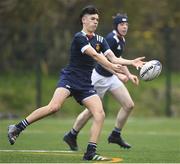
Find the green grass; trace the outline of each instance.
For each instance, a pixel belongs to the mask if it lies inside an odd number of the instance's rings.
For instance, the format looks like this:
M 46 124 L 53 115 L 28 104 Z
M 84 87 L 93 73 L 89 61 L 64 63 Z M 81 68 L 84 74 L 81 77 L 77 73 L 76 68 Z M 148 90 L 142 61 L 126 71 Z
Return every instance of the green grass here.
M 107 137 L 114 126 L 114 120 L 110 118 L 106 118 L 102 133 L 98 147 L 98 152 L 103 155 L 110 157 L 123 158 L 123 163 L 147 163 L 145 162 L 154 163 L 180 163 L 180 132 L 179 130 L 180 120 L 176 119 L 158 118 L 130 118 L 123 132 L 123 136 L 127 141 L 133 145 L 133 148 L 129 150 L 120 149 L 119 146 L 107 143 Z M 0 120 L 0 150 L 48 150 L 46 151 L 59 150 L 59 151 L 70 150 L 67 146 L 62 140 L 63 135 L 71 128 L 74 118 L 62 118 L 58 117 L 54 118 L 51 117 L 40 121 L 27 128 L 19 137 L 15 145 L 11 146 L 7 140 L 7 125 L 18 122 L 20 120 Z M 78 139 L 79 146 L 80 148 L 78 152 L 70 153 L 66 153 L 61 152 L 57 153 L 49 152 L 44 153 L 26 152 L 0 152 L 0 162 L 3 163 L 40 163 L 38 162 L 45 163 L 82 163 L 82 155 L 85 150 L 88 139 L 90 125 L 90 121 L 87 126 L 80 132 Z

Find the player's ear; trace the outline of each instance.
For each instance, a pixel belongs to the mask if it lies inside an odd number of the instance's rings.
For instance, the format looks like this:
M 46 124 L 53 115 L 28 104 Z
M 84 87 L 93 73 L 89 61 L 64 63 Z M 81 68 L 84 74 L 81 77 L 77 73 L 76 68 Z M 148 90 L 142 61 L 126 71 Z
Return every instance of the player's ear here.
M 84 15 L 81 20 L 83 25 L 84 22 L 85 24 L 86 18 L 88 16 Z

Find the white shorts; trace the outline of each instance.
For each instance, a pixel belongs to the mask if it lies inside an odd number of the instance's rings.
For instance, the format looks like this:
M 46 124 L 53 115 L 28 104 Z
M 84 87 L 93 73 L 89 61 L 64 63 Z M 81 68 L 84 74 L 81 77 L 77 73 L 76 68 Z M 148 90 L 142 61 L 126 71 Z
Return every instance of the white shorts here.
M 123 82 L 120 81 L 117 77 L 118 76 L 113 75 L 109 77 L 107 77 L 103 76 L 98 73 L 97 73 L 95 69 L 93 69 L 92 76 L 91 75 L 92 84 L 97 92 L 98 95 L 102 98 L 103 98 L 106 92 L 109 91 L 116 89 L 122 86 L 122 85 L 124 86 Z

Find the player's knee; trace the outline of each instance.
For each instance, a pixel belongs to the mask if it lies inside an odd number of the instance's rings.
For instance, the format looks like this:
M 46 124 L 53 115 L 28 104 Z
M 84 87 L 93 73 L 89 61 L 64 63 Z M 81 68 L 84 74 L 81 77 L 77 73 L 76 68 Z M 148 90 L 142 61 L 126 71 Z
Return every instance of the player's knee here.
M 102 109 L 101 111 L 96 112 L 94 116 L 96 120 L 97 121 L 101 121 L 99 122 L 104 121 L 105 117 L 105 113 Z
M 50 104 L 52 105 L 48 105 L 49 109 L 49 113 L 55 113 L 59 110 L 60 106 L 59 104 Z
M 132 101 L 128 102 L 127 103 L 123 105 L 123 109 L 127 111 L 127 112 L 131 112 L 133 110 L 134 106 L 134 102 Z
M 132 111 L 135 105 L 133 101 L 131 101 L 131 102 L 127 104 L 127 108 L 125 108 L 129 111 Z
M 104 121 L 105 117 L 105 112 L 103 111 L 101 115 L 102 115 L 102 118 Z

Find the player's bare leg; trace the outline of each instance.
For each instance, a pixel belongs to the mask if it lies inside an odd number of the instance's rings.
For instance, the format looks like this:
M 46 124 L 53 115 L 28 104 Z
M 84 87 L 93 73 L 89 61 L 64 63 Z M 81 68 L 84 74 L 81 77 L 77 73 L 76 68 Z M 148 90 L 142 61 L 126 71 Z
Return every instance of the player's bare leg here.
M 44 118 L 42 117 L 46 117 L 46 116 L 57 112 L 61 107 L 66 99 L 70 94 L 69 90 L 68 90 L 65 88 L 57 88 L 54 93 L 53 98 L 51 100 L 48 105 L 38 109 L 33 112 L 26 118 L 27 120 L 30 124 L 38 120 Z
M 100 98 L 98 97 L 100 96 L 95 95 L 93 96 L 92 96 L 84 100 L 83 103 L 86 107 L 91 113 L 93 118 L 92 126 L 90 132 L 90 142 L 95 142 L 95 144 L 98 140 L 99 138 L 99 134 L 100 135 L 104 120 L 105 116 L 104 109 L 103 111 L 103 106 Z
M 15 125 L 10 125 L 8 128 L 8 139 L 11 145 L 13 145 L 15 142 L 20 133 L 29 125 L 36 121 L 37 121 L 45 117 L 58 111 L 64 102 L 65 100 L 70 94 L 69 90 L 68 90 L 64 88 L 57 88 L 54 93 L 53 97 L 49 104 L 43 107 L 37 109 L 30 114 L 27 118 L 23 120 L 19 123 Z
M 121 131 L 125 124 L 134 106 L 134 102 L 133 102 L 131 97 L 126 87 L 124 86 L 122 86 L 116 89 L 111 91 L 111 92 L 114 97 L 122 106 L 122 107 L 119 112 L 116 119 L 115 126 L 114 130 L 113 130 L 108 139 L 109 144 L 110 143 L 114 143 L 119 145 L 124 148 L 131 148 L 131 145 L 130 145 L 122 139 L 121 135 Z
M 83 100 L 83 103 L 86 107 L 92 114 L 93 118 L 93 120 L 90 132 L 90 137 L 89 142 L 87 146 L 87 149 L 84 155 L 83 159 L 86 160 L 109 160 L 106 158 L 96 154 L 96 150 L 97 144 L 102 128 L 105 116 L 102 103 L 99 97 L 100 96 L 95 95 Z
M 64 135 L 63 139 L 69 146 L 71 150 L 76 151 L 78 150 L 77 137 L 77 136 L 79 132 L 84 126 L 91 117 L 92 116 L 91 112 L 87 109 L 84 110 L 84 111 L 80 113 L 76 119 L 74 125 L 73 123 L 73 128 L 67 133 Z
M 73 126 L 73 130 L 74 129 L 78 131 L 80 131 L 91 117 L 92 115 L 90 111 L 86 108 L 84 111 L 79 114 Z

